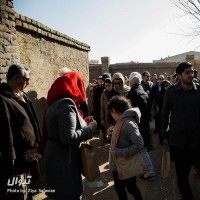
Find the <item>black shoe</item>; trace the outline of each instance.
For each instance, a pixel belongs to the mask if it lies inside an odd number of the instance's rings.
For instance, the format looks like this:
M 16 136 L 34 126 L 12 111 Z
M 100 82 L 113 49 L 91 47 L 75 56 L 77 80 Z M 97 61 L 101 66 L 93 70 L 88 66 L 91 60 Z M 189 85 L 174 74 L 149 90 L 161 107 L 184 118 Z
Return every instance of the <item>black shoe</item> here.
M 155 179 L 155 175 L 146 177 L 144 177 L 144 175 L 141 176 L 137 179 L 144 181 L 154 181 Z

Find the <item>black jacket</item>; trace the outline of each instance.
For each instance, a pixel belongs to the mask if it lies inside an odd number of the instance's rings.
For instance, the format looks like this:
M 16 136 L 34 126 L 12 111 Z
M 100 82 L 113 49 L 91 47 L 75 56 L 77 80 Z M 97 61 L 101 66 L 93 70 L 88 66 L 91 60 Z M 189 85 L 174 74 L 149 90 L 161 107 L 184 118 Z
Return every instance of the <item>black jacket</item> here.
M 147 108 L 148 94 L 144 91 L 143 87 L 139 84 L 133 86 L 132 87 L 128 94 L 127 93 L 127 98 L 130 99 L 133 107 L 137 107 L 139 108 L 141 113 L 141 117 L 139 127 L 140 133 L 142 134 L 144 141 L 145 146 L 148 146 L 150 143 L 149 131 L 150 131 L 148 116 L 147 112 Z
M 162 124 L 161 128 L 164 138 L 169 123 L 170 133 L 169 137 L 170 145 L 180 148 L 189 147 L 194 148 L 200 146 L 200 85 L 193 83 L 193 88 L 190 90 L 183 90 L 179 81 L 177 84 L 170 86 L 167 90 L 165 94 L 162 112 Z

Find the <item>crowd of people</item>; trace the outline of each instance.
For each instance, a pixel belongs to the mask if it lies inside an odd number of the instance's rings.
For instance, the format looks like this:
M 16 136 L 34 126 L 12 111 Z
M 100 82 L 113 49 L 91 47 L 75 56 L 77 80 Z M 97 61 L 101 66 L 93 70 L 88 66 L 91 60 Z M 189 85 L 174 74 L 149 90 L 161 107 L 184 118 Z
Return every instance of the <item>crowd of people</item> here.
M 123 180 L 119 180 L 114 158 L 121 156 L 133 156 L 139 149 L 149 170 L 138 179 L 148 181 L 154 181 L 156 176 L 153 164 L 148 152 L 152 150 L 150 127 L 150 120 L 155 120 L 155 133 L 159 134 L 160 145 L 169 145 L 171 157 L 175 164 L 178 186 L 184 200 L 194 200 L 189 183 L 188 177 L 192 166 L 196 167 L 196 176 L 200 176 L 200 80 L 197 76 L 197 72 L 189 62 L 181 62 L 176 69 L 176 74 L 169 76 L 165 73 L 159 75 L 155 74 L 151 76 L 149 72 L 145 70 L 142 74 L 133 71 L 128 77 L 119 72 L 113 74 L 105 73 L 99 76 L 90 83 L 86 92 L 82 76 L 79 72 L 72 71 L 68 68 L 62 68 L 60 75 L 51 86 L 47 95 L 47 108 L 44 115 L 43 124 L 41 133 L 36 113 L 30 100 L 23 90 L 29 85 L 30 68 L 21 64 L 14 64 L 9 67 L 6 77 L 8 82 L 0 84 L 0 118 L 2 130 L 0 134 L 0 199 L 10 199 L 14 198 L 7 191 L 7 184 L 8 178 L 16 174 L 25 173 L 35 178 L 39 177 L 38 166 L 38 159 L 43 155 L 45 164 L 46 186 L 50 191 L 46 193 L 49 198 L 60 200 L 66 199 L 71 200 L 79 200 L 83 191 L 81 173 L 80 143 L 91 139 L 98 129 L 104 136 L 104 142 L 110 143 L 109 160 L 115 187 L 119 200 L 127 200 L 126 189 L 137 200 L 143 200 L 142 196 L 136 184 L 136 176 Z M 120 138 L 116 145 L 116 135 L 121 121 L 125 121 Z M 32 199 L 32 194 L 28 193 L 28 199 Z M 88 114 L 95 118 L 88 118 Z

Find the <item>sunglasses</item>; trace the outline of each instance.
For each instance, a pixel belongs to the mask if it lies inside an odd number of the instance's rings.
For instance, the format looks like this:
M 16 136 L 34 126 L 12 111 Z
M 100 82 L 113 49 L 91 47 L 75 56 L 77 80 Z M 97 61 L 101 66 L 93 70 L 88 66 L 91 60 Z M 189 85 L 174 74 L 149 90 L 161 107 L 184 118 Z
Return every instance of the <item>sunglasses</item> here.
M 30 79 L 23 76 L 18 76 L 21 78 L 26 82 L 29 82 Z
M 114 82 L 114 85 L 120 85 L 124 82 L 120 81 L 122 82 Z

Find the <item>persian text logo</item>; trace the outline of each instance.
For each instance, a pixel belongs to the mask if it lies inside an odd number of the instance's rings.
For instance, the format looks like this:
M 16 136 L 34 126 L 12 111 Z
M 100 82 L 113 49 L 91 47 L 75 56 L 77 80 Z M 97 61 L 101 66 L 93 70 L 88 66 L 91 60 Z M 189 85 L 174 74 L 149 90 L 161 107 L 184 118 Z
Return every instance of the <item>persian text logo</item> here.
M 28 185 L 32 182 L 31 181 L 32 176 L 30 175 L 29 174 L 26 178 L 22 178 L 19 176 L 20 177 L 16 176 L 8 178 L 7 186 L 11 186 L 15 185 L 22 186 Z

